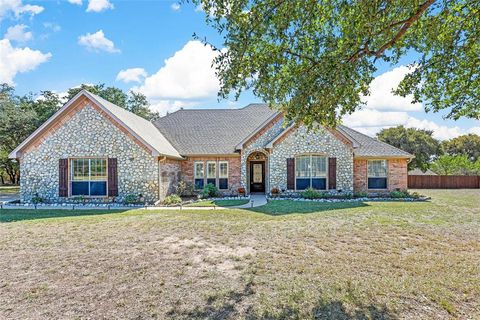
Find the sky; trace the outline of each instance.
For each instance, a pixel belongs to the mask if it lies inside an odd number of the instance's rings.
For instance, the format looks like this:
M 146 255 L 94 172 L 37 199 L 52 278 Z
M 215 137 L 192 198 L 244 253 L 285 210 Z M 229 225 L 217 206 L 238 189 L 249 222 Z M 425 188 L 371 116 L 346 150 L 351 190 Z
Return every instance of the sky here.
M 128 90 L 140 91 L 147 96 L 152 108 L 163 114 L 182 108 L 239 108 L 248 104 L 261 101 L 250 92 L 243 94 L 238 101 L 217 99 L 219 83 L 212 68 L 212 60 L 217 53 L 193 38 L 194 33 L 221 47 L 222 39 L 214 30 L 206 25 L 204 11 L 192 4 L 166 0 L 119 1 L 111 0 L 54 0 L 48 1 L 0 0 L 0 81 L 14 85 L 18 94 L 48 90 L 63 93 L 69 88 L 83 83 L 94 84 L 102 83 Z M 344 124 L 369 135 L 374 136 L 380 129 L 400 125 L 432 130 L 434 137 L 442 140 L 468 133 L 480 134 L 480 121 L 470 119 L 446 120 L 442 117 L 447 113 L 425 113 L 423 104 L 411 104 L 411 99 L 394 96 L 391 91 L 408 71 L 408 65 L 415 57 L 410 53 L 396 65 L 380 65 L 375 80 L 371 83 L 371 95 L 364 98 L 366 104 L 362 109 L 343 119 Z

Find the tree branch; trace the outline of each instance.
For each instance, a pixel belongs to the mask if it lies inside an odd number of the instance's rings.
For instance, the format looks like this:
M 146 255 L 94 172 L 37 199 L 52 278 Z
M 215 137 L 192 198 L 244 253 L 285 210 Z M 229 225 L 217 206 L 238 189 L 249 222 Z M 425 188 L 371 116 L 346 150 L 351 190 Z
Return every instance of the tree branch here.
M 409 18 L 405 20 L 398 22 L 390 24 L 387 29 L 392 27 L 403 23 L 402 27 L 398 31 L 393 38 L 383 45 L 377 50 L 373 51 L 368 48 L 368 41 L 364 47 L 355 52 L 352 56 L 348 58 L 347 62 L 353 62 L 366 55 L 372 55 L 377 58 L 381 57 L 384 52 L 392 46 L 400 39 L 401 39 L 412 25 L 413 23 L 417 21 L 420 17 L 436 0 L 428 0 L 423 3 L 415 13 Z

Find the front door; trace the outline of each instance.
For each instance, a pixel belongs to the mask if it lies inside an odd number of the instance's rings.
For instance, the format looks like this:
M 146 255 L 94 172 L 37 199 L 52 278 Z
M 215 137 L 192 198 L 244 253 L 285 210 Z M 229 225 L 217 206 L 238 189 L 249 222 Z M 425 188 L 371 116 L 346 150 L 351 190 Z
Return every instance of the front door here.
M 265 162 L 263 161 L 251 161 L 250 164 L 250 192 L 265 192 Z

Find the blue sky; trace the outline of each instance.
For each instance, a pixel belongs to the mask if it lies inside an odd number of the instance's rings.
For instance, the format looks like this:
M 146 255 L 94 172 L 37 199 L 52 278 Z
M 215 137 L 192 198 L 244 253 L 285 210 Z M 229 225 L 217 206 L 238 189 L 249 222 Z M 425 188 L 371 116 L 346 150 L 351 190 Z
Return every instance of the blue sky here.
M 70 87 L 84 83 L 113 85 L 126 90 L 133 89 L 145 93 L 153 108 L 163 113 L 181 108 L 233 108 L 260 101 L 249 93 L 244 94 L 239 101 L 217 101 L 216 94 L 219 85 L 209 64 L 216 53 L 193 39 L 193 33 L 206 37 L 211 42 L 221 46 L 221 37 L 205 24 L 203 11 L 189 3 L 180 5 L 174 1 L 138 1 L 86 0 L 40 1 L 0 0 L 0 82 L 7 82 L 14 85 L 19 94 L 44 90 L 63 92 Z M 422 105 L 411 105 L 409 100 L 393 96 L 390 91 L 408 70 L 405 66 L 414 59 L 412 55 L 405 57 L 397 66 L 381 65 L 372 86 L 372 96 L 365 98 L 368 106 L 343 120 L 346 124 L 368 134 L 373 135 L 382 128 L 400 124 L 433 130 L 436 138 L 445 139 L 471 132 L 480 134 L 480 121 L 464 119 L 458 121 L 444 120 L 441 114 L 424 113 Z

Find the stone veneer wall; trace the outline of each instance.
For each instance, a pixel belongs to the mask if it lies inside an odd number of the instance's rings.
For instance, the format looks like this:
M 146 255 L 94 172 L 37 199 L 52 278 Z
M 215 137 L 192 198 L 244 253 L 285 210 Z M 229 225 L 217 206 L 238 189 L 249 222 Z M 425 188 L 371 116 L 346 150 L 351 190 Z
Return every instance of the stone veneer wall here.
M 398 189 L 404 190 L 408 188 L 408 168 L 407 170 L 408 160 L 406 159 L 388 159 L 387 162 L 388 169 L 387 186 L 387 191 L 392 191 Z M 355 192 L 368 192 L 367 160 L 363 159 L 354 159 L 354 188 Z M 373 190 L 376 192 L 379 190 Z
M 187 157 L 186 160 L 181 161 L 181 179 L 188 183 L 194 183 L 194 162 L 198 161 L 205 162 L 209 161 L 213 161 L 217 162 L 217 172 L 218 170 L 218 161 L 228 161 L 229 165 L 229 179 L 228 183 L 230 191 L 235 191 L 241 186 L 240 177 L 240 156 L 218 157 L 212 157 L 204 156 L 202 157 Z M 219 190 L 224 192 L 227 190 Z M 205 171 L 206 169 L 206 163 L 205 165 Z M 218 186 L 218 180 L 217 183 Z
M 50 132 L 48 136 L 41 138 L 39 143 L 32 148 L 26 150 L 20 161 L 21 165 L 21 199 L 28 202 L 36 193 L 43 198 L 51 202 L 59 201 L 58 192 L 59 168 L 59 159 L 73 157 L 104 157 L 117 158 L 119 194 L 118 201 L 122 200 L 128 194 L 141 194 L 145 196 L 146 201 L 151 202 L 158 200 L 158 192 L 159 188 L 158 181 L 158 160 L 142 147 L 131 139 L 125 132 L 108 120 L 101 110 L 92 104 L 85 103 L 72 114 L 69 119 Z
M 311 153 L 322 154 L 328 157 L 337 157 L 337 165 L 336 180 L 337 190 L 341 190 L 344 192 L 353 192 L 353 154 L 352 149 L 337 138 L 329 131 L 324 129 L 319 129 L 315 132 L 309 131 L 304 127 L 298 127 L 290 132 L 279 142 L 275 144 L 269 157 L 269 161 L 270 173 L 269 178 L 271 188 L 276 187 L 280 189 L 287 189 L 287 167 L 286 158 L 293 158 L 298 155 Z

